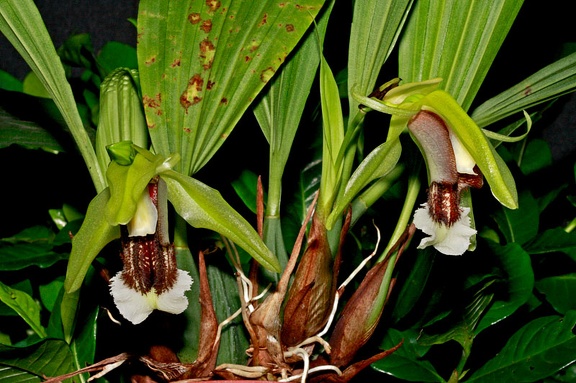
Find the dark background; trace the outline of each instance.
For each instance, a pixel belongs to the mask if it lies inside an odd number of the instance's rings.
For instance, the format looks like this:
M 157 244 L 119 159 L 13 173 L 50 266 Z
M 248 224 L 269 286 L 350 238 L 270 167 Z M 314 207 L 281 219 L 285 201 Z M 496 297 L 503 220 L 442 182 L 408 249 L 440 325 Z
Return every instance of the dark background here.
M 47 209 L 61 207 L 63 203 L 70 203 L 83 210 L 94 194 L 85 192 L 91 189 L 91 181 L 80 157 L 65 153 L 55 156 L 39 151 L 11 147 L 0 150 L 0 163 L 2 171 L 0 198 L 5 219 L 0 222 L 0 237 L 13 234 L 26 227 L 38 224 L 50 224 Z M 526 0 L 518 17 L 478 96 L 477 100 L 486 100 L 520 81 L 544 66 L 559 58 L 567 42 L 576 42 L 576 30 L 573 26 L 571 2 L 556 0 L 543 2 L 539 0 Z M 76 33 L 90 33 L 96 53 L 107 41 L 117 41 L 135 45 L 136 35 L 135 27 L 126 19 L 137 17 L 138 0 L 37 0 L 36 3 L 57 48 L 70 35 Z M 576 145 L 576 97 L 566 95 L 554 105 L 546 116 L 535 124 L 532 132 L 549 141 L 555 161 L 574 163 L 574 149 Z M 332 41 L 334 47 L 327 47 L 326 57 L 344 57 L 343 52 L 330 50 L 345 49 L 346 43 L 336 43 L 341 37 L 345 38 L 349 25 L 351 13 L 351 1 L 338 0 L 333 13 L 334 22 L 330 24 L 327 41 Z M 22 79 L 30 69 L 4 37 L 0 35 L 0 69 Z M 230 151 L 220 151 L 219 156 L 229 155 Z M 331 62 L 336 68 L 346 63 Z

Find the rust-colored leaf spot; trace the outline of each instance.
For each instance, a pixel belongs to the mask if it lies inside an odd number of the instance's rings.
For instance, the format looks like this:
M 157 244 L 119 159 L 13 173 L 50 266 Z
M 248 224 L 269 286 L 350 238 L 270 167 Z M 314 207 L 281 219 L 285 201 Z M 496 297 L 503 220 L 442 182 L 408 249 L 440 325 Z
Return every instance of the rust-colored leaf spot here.
M 262 19 L 258 25 L 259 27 L 265 25 L 267 22 L 268 14 L 266 13 L 264 14 Z
M 283 2 L 279 3 L 278 6 L 282 8 L 285 7 L 286 4 Z
M 188 19 L 191 24 L 196 24 L 200 22 L 201 20 L 201 18 L 200 13 L 192 13 L 188 15 Z
M 183 107 L 187 110 L 189 107 L 198 103 L 203 99 L 200 96 L 204 81 L 199 74 L 195 74 L 195 75 L 191 77 L 186 88 L 180 97 L 180 102 Z
M 295 28 L 293 24 L 286 24 L 286 28 L 285 26 L 287 32 L 292 32 L 296 29 Z
M 159 93 L 152 97 L 145 95 L 143 97 L 143 103 L 145 108 L 148 108 L 154 110 L 154 113 L 158 115 L 162 115 L 162 111 L 160 107 L 161 105 L 161 94 Z
M 208 80 L 207 83 L 206 90 L 211 90 L 213 87 L 215 83 L 215 82 Z
M 191 129 L 187 127 L 183 128 L 183 129 L 185 133 L 190 133 L 191 131 Z
M 221 2 L 218 0 L 206 0 L 206 4 L 209 8 L 209 12 L 214 12 L 221 6 Z
M 203 68 L 206 70 L 211 68 L 213 61 L 215 53 L 215 46 L 209 39 L 205 39 L 200 42 L 200 57 L 202 61 Z
M 208 33 L 211 31 L 212 27 L 212 20 L 208 19 L 209 20 L 204 20 L 201 25 L 200 28 L 203 32 Z
M 224 97 L 224 98 L 221 99 L 220 102 L 221 105 L 227 105 L 228 103 L 228 99 Z
M 245 62 L 249 62 L 252 58 L 249 56 L 245 56 L 245 59 L 244 57 Z
M 178 67 L 181 65 L 181 58 L 179 57 L 175 59 L 174 60 L 171 64 L 170 66 L 173 68 Z
M 156 56 L 154 56 L 156 55 L 152 56 L 146 60 L 145 61 L 145 65 L 149 66 L 150 65 L 156 62 Z
M 261 72 L 260 77 L 261 81 L 265 83 L 266 83 L 271 79 L 275 72 L 275 69 L 271 67 L 269 67 L 267 68 Z
M 253 52 L 257 50 L 260 44 L 257 41 L 253 40 L 252 41 L 250 44 L 249 48 L 250 52 Z
M 528 95 L 532 94 L 532 88 L 530 86 L 526 86 L 525 90 L 524 91 L 524 96 L 530 96 Z

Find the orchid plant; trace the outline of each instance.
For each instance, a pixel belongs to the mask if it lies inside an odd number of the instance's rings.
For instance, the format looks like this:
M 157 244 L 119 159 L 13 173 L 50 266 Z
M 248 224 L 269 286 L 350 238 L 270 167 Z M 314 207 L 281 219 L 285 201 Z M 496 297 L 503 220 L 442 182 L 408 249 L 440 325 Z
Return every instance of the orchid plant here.
M 374 374 L 378 380 L 433 382 L 484 381 L 561 381 L 573 371 L 576 315 L 571 293 L 574 286 L 574 224 L 544 223 L 545 211 L 566 195 L 573 202 L 573 180 L 537 196 L 530 185 L 537 170 L 549 168 L 532 128 L 555 100 L 576 89 L 576 53 L 566 55 L 482 104 L 476 98 L 523 4 L 517 0 L 497 0 L 488 7 L 477 2 L 416 0 L 358 0 L 347 10 L 334 0 L 277 1 L 209 0 L 140 1 L 134 25 L 139 35 L 134 47 L 111 45 L 96 55 L 86 35 L 74 36 L 57 51 L 32 0 L 0 0 L 0 29 L 33 70 L 24 83 L 0 72 L 2 147 L 13 144 L 60 153 L 64 146 L 43 126 L 9 111 L 8 96 L 18 93 L 30 101 L 40 99 L 72 137 L 94 186 L 88 206 L 50 210 L 57 232 L 39 225 L 3 239 L 0 249 L 0 314 L 4 319 L 16 314 L 21 322 L 13 330 L 0 325 L 0 378 L 12 381 L 117 380 L 177 381 L 214 379 L 319 382 L 349 382 Z M 340 69 L 333 56 L 341 53 L 330 31 L 352 10 L 346 64 Z M 268 153 L 266 166 L 251 167 L 244 158 Z M 82 89 L 70 79 L 69 65 L 80 68 Z M 43 282 L 37 282 L 26 274 L 39 266 Z M 258 125 L 262 135 L 253 139 L 248 128 Z M 549 253 L 564 254 L 561 262 L 544 255 Z M 557 272 L 543 275 L 537 265 Z

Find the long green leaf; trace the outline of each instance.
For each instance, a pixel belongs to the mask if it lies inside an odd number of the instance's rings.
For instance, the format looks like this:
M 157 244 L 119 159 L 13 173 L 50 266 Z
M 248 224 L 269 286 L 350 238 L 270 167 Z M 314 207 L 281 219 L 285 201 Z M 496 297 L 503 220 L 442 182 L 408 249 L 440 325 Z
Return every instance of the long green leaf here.
M 558 97 L 562 95 L 573 91 L 576 87 L 576 52 L 543 68 L 519 83 L 496 96 L 488 100 L 474 110 L 472 117 L 480 127 L 487 126 L 508 116 Z
M 272 271 L 280 272 L 280 266 L 276 257 L 265 245 L 251 225 L 224 200 L 218 191 L 195 179 L 171 170 L 167 170 L 161 173 L 161 177 L 165 180 L 168 188 L 168 198 L 178 214 L 188 222 L 193 227 L 213 230 L 229 238 L 245 250 L 263 266 Z
M 270 0 L 251 2 L 233 0 L 211 1 L 175 0 L 167 1 L 145 0 L 140 2 L 138 21 L 139 37 L 138 56 L 145 110 L 155 151 L 160 154 L 180 153 L 182 160 L 180 170 L 185 174 L 194 174 L 208 161 L 222 144 L 244 112 L 260 91 L 271 78 L 306 31 L 323 4 L 324 0 L 304 0 L 297 3 L 288 1 Z
M 444 79 L 440 86 L 457 100 L 464 110 L 468 110 L 512 24 L 523 3 L 523 0 L 501 0 L 493 1 L 488 5 L 481 1 L 469 1 L 449 0 L 443 1 L 423 0 L 417 2 L 408 22 L 405 35 L 401 38 L 399 57 L 399 76 L 406 82 L 420 81 L 440 77 Z
M 322 174 L 318 206 L 318 211 L 322 214 L 327 215 L 330 210 L 340 184 L 343 161 L 338 161 L 338 156 L 343 144 L 345 135 L 344 128 L 344 122 L 337 84 L 331 69 L 324 57 L 322 57 L 320 67 L 320 91 L 323 127 Z
M 1 0 L 0 5 L 0 30 L 14 46 L 38 77 L 56 104 L 68 126 L 85 161 L 97 191 L 103 190 L 106 184 L 104 177 L 97 164 L 96 156 L 89 137 L 83 125 L 69 84 L 66 79 L 63 67 L 39 12 L 32 0 Z
M 266 216 L 278 216 L 280 212 L 281 179 L 292 145 L 295 136 L 320 62 L 320 52 L 333 2 L 332 0 L 330 6 L 322 12 L 314 27 L 309 30 L 299 45 L 282 68 L 279 74 L 275 76 L 254 107 L 254 113 L 263 132 L 270 146 L 270 165 L 269 184 Z
M 371 93 L 374 87 L 382 66 L 389 56 L 396 43 L 414 0 L 365 0 L 354 2 L 353 17 L 350 34 L 350 41 L 348 55 L 348 87 L 350 95 L 352 89 L 364 95 Z M 357 112 L 358 104 L 353 97 L 349 97 L 350 103 L 350 116 L 354 116 Z

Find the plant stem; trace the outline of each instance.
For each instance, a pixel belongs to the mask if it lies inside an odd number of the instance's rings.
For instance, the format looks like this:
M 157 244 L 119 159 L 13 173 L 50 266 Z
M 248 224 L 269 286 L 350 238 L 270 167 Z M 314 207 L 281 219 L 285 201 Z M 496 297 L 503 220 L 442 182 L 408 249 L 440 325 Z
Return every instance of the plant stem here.
M 378 261 L 382 261 L 386 256 L 389 251 L 399 239 L 406 228 L 412 216 L 414 210 L 414 206 L 420 190 L 421 184 L 419 177 L 421 162 L 419 162 L 415 167 L 408 180 L 408 184 L 405 201 L 396 226 L 394 230 L 387 246 L 380 256 Z

